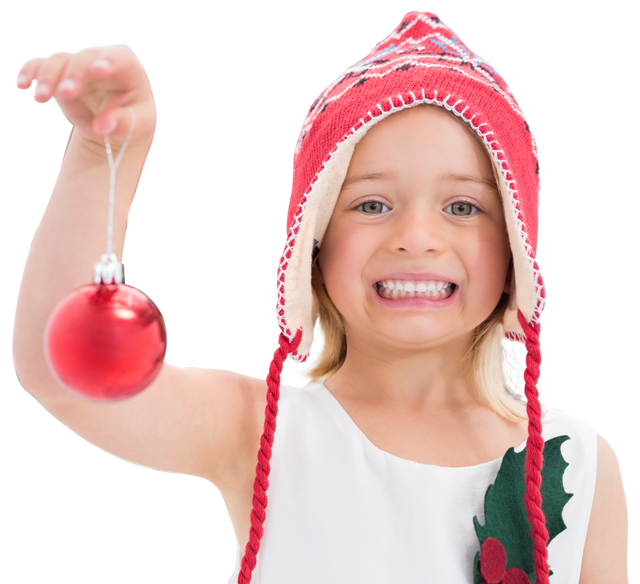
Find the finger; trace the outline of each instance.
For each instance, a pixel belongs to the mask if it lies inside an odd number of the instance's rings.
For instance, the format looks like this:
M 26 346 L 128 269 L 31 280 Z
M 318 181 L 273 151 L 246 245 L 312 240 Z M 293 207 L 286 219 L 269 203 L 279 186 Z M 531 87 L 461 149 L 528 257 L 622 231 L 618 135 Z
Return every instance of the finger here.
M 48 101 L 53 95 L 58 85 L 61 75 L 64 70 L 71 55 L 68 53 L 57 53 L 44 60 L 41 65 L 37 74 L 37 85 L 34 94 L 34 99 L 38 102 L 43 103 Z
M 90 67 L 90 72 L 94 79 L 104 81 L 107 85 L 115 87 L 122 91 L 131 89 L 140 82 L 139 78 L 142 67 L 131 49 L 123 45 L 117 45 L 115 46 L 103 47 L 96 56 L 95 60 Z
M 34 58 L 24 63 L 19 72 L 17 78 L 17 86 L 22 89 L 26 89 L 30 87 L 32 82 L 44 60 L 41 58 Z
M 55 97 L 59 101 L 71 100 L 80 95 L 87 84 L 92 78 L 91 68 L 99 53 L 99 49 L 86 49 L 74 54 L 70 55 L 65 67 L 60 76 L 60 80 L 58 85 L 54 92 Z
M 61 76 L 60 82 L 54 94 L 59 101 L 71 100 L 77 97 L 89 85 L 94 84 L 96 88 L 100 87 L 99 91 L 104 91 L 108 89 L 115 89 L 122 91 L 127 88 L 120 87 L 115 75 L 128 66 L 126 59 L 131 57 L 129 53 L 123 51 L 119 47 L 88 48 L 76 54 L 71 55 Z

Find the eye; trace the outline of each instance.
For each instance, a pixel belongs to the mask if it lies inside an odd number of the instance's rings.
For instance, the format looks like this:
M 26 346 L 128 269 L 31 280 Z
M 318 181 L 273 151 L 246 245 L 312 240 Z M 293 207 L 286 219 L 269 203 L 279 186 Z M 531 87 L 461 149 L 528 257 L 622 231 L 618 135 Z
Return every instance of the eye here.
M 361 204 L 356 209 L 366 214 L 380 214 L 389 211 L 388 207 L 382 203 L 378 201 L 368 201 Z
M 480 212 L 480 209 L 470 201 L 463 199 L 458 200 L 445 208 L 452 208 L 453 212 L 448 214 L 458 217 L 472 217 Z M 390 209 L 387 206 L 379 201 L 366 201 L 360 204 L 354 209 L 358 210 L 362 209 L 362 212 L 366 215 L 378 215 L 382 214 L 382 208 Z M 473 208 L 477 212 L 465 214 L 465 207 Z
M 472 204 L 468 202 L 462 201 L 458 201 L 446 207 L 445 212 L 450 214 L 458 216 L 468 216 L 476 214 L 478 212 L 478 208 Z

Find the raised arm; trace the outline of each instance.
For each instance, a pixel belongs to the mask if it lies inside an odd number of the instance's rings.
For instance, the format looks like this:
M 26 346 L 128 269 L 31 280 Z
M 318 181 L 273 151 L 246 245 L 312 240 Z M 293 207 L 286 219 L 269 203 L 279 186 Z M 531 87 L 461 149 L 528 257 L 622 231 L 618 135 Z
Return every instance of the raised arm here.
M 109 136 L 115 155 L 126 136 L 131 120 L 127 106 L 135 111 L 137 122 L 135 132 L 118 169 L 114 229 L 116 253 L 121 256 L 128 213 L 155 128 L 155 106 L 150 86 L 143 69 L 133 53 L 124 46 L 106 49 L 89 49 L 74 55 L 60 53 L 45 59 L 34 59 L 24 65 L 18 77 L 18 87 L 27 88 L 36 80 L 35 100 L 41 103 L 55 97 L 63 112 L 74 126 L 52 196 L 35 236 L 24 272 L 15 321 L 14 354 L 17 373 L 24 386 L 35 391 L 42 402 L 65 396 L 52 381 L 43 355 L 43 329 L 51 310 L 64 295 L 77 286 L 89 283 L 90 268 L 104 251 L 106 236 L 107 198 L 109 173 L 103 135 Z
M 20 383 L 57 418 L 92 443 L 120 457 L 150 467 L 205 477 L 225 489 L 233 491 L 233 481 L 240 476 L 251 478 L 258 447 L 264 401 L 264 382 L 221 371 L 181 369 L 166 364 L 152 385 L 136 397 L 115 404 L 93 403 L 75 396 L 59 386 L 49 371 L 44 356 L 43 338 L 46 321 L 55 304 L 71 290 L 90 281 L 91 267 L 105 250 L 109 171 L 103 136 L 109 135 L 115 157 L 127 134 L 131 118 L 127 108 L 133 108 L 137 119 L 135 131 L 118 168 L 113 239 L 117 255 L 121 259 L 128 213 L 155 130 L 155 106 L 149 81 L 137 57 L 125 46 L 87 49 L 76 54 L 57 54 L 45 59 L 34 59 L 22 66 L 17 85 L 24 90 L 36 81 L 35 100 L 42 103 L 54 98 L 74 126 L 56 185 L 31 246 L 20 290 L 14 329 L 14 363 Z

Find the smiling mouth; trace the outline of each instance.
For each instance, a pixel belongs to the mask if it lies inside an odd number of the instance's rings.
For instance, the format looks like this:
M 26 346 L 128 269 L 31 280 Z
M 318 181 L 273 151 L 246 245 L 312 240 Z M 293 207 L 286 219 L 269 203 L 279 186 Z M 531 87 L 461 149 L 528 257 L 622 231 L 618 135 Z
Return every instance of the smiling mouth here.
M 379 296 L 386 299 L 417 298 L 422 298 L 432 300 L 443 300 L 451 296 L 455 290 L 456 285 L 450 282 L 438 281 L 387 280 L 376 282 L 376 289 Z

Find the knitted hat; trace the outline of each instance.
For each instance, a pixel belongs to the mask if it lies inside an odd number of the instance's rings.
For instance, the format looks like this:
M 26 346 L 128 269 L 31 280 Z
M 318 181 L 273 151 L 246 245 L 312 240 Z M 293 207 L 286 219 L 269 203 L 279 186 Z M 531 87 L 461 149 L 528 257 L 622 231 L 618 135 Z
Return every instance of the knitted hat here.
M 312 343 L 316 309 L 311 282 L 312 261 L 320 247 L 356 145 L 371 127 L 393 113 L 422 104 L 429 104 L 443 107 L 468 125 L 483 143 L 496 170 L 513 260 L 513 278 L 509 302 L 503 321 L 506 337 L 526 343 L 528 352 L 525 385 L 529 423 L 525 503 L 532 527 L 537 584 L 548 582 L 547 549 L 548 536 L 541 508 L 540 486 L 543 448 L 541 414 L 536 385 L 539 374 L 539 318 L 545 302 L 544 286 L 536 261 L 538 190 L 538 163 L 535 142 L 522 112 L 505 81 L 491 65 L 467 48 L 453 32 L 432 13 L 413 12 L 406 15 L 398 27 L 363 59 L 348 69 L 320 95 L 311 107 L 303 125 L 295 151 L 293 186 L 288 213 L 288 236 L 278 272 L 278 318 L 282 334 L 267 380 L 269 388 L 265 421 L 254 488 L 254 505 L 250 538 L 243 560 L 239 580 L 240 584 L 249 583 L 259 547 L 267 500 L 266 494 L 282 363 L 289 353 L 298 361 L 306 360 Z

